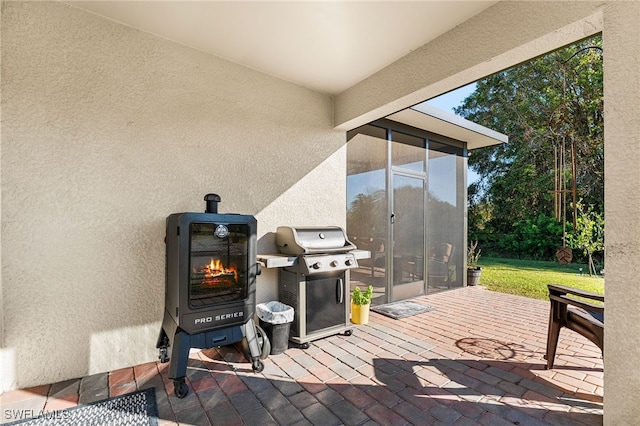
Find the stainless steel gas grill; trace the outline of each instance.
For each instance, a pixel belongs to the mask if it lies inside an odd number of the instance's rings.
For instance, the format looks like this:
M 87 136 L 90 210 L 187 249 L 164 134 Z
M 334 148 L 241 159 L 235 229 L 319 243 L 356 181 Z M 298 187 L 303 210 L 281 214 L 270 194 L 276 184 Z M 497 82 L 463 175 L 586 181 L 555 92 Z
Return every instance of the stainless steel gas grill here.
M 259 260 L 268 268 L 279 267 L 279 286 L 278 293 L 280 301 L 294 308 L 295 314 L 290 329 L 290 340 L 304 348 L 308 347 L 310 341 L 340 333 L 351 335 L 349 288 L 349 270 L 358 267 L 358 259 L 369 258 L 369 251 L 360 250 L 347 239 L 342 228 L 336 226 L 322 227 L 297 227 L 283 226 L 277 228 L 276 238 L 279 254 L 258 256 Z

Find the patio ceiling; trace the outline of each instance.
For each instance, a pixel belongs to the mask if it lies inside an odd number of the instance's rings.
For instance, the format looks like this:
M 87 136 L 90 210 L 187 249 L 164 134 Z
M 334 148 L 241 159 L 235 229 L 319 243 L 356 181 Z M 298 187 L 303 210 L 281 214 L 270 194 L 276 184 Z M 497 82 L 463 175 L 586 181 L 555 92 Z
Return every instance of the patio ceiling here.
M 66 1 L 68 3 L 130 26 L 220 57 L 299 85 L 331 95 L 338 94 L 496 3 L 495 1 L 285 1 L 173 1 Z

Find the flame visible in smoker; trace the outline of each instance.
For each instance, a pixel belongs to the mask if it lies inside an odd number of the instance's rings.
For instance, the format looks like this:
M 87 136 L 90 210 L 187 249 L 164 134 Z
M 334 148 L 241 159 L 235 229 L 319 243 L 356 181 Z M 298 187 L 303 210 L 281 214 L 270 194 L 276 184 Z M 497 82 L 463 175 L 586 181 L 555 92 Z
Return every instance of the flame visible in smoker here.
M 231 265 L 229 268 L 225 268 L 220 259 L 214 259 L 212 258 L 209 264 L 205 265 L 200 272 L 204 274 L 203 279 L 204 283 L 214 285 L 220 283 L 221 279 L 229 279 L 233 276 L 233 280 L 237 281 L 237 269 Z

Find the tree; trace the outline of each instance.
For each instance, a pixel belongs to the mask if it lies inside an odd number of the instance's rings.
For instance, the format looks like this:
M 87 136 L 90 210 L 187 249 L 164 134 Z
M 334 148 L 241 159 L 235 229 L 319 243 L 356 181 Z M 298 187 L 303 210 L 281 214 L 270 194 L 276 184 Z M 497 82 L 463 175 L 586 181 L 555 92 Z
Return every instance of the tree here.
M 566 238 L 567 245 L 571 248 L 576 249 L 581 249 L 584 255 L 588 257 L 589 272 L 590 276 L 597 274 L 593 258 L 593 254 L 604 249 L 604 219 L 602 213 L 596 212 L 593 205 L 586 207 L 579 201 L 576 205 L 578 213 L 576 229 L 571 233 L 567 233 Z
M 385 192 L 379 190 L 369 194 L 360 193 L 351 203 L 347 212 L 347 221 L 350 235 L 362 237 L 367 236 L 377 238 L 386 238 L 386 223 L 387 218 L 386 211 L 386 199 Z
M 499 241 L 499 248 L 504 252 L 514 254 L 518 257 L 524 257 L 542 260 L 552 258 L 555 253 L 558 246 L 558 241 L 561 241 L 563 233 L 562 225 L 560 224 L 552 217 L 540 213 L 537 217 L 513 224 L 512 232 Z
M 469 158 L 469 167 L 479 174 L 480 179 L 469 191 L 469 217 L 484 219 L 480 243 L 486 248 L 489 241 L 498 241 L 511 235 L 515 224 L 525 224 L 543 215 L 554 217 L 554 151 L 563 144 L 575 147 L 577 163 L 576 184 L 579 198 L 598 209 L 602 209 L 604 197 L 603 101 L 601 36 L 597 36 L 577 43 L 478 81 L 475 91 L 454 112 L 476 123 L 509 135 L 509 143 L 473 151 Z M 567 171 L 560 171 L 564 179 L 568 179 Z

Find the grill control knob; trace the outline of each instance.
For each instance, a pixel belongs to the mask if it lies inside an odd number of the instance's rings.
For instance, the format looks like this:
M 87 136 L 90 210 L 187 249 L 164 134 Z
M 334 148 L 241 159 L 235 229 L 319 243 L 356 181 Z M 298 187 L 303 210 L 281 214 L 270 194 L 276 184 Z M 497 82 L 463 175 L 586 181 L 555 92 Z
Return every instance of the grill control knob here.
M 313 269 L 317 269 L 316 270 L 321 268 L 322 266 L 321 262 L 315 262 L 312 266 Z
M 353 263 L 353 259 L 349 259 L 351 258 L 345 260 L 345 262 L 346 266 L 350 266 L 353 265 L 354 261 Z
M 338 262 L 337 260 L 333 260 L 330 264 L 331 267 L 336 267 L 338 266 Z

